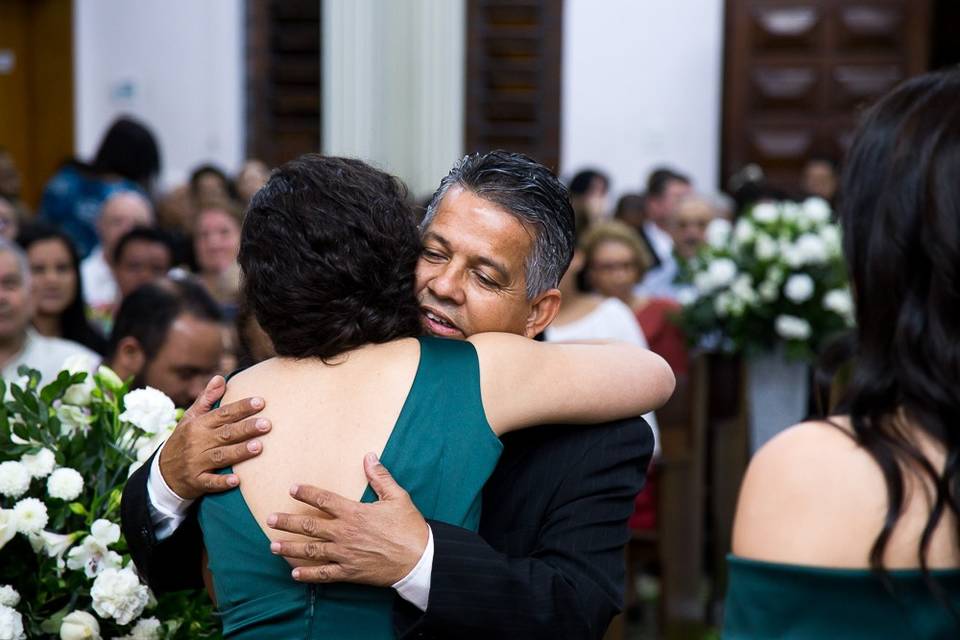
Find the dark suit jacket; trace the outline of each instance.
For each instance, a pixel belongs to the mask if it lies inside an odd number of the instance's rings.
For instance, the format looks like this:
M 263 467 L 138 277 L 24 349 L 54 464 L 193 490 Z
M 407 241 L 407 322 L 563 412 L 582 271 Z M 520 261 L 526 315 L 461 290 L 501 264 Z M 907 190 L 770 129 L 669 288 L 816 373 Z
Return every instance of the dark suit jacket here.
M 582 639 L 601 638 L 613 616 L 622 608 L 624 580 L 623 548 L 629 537 L 626 522 L 633 509 L 634 496 L 641 490 L 653 449 L 652 431 L 641 418 L 596 426 L 539 427 L 505 435 L 503 456 L 485 488 L 480 534 L 430 520 L 436 544 L 428 609 L 426 614 L 397 597 L 396 624 L 398 636 L 406 638 L 525 638 Z M 194 513 L 171 537 L 158 544 L 155 539 L 147 505 L 146 484 L 150 461 L 131 477 L 123 494 L 122 525 L 135 564 L 156 592 L 203 586 L 200 574 L 201 536 Z

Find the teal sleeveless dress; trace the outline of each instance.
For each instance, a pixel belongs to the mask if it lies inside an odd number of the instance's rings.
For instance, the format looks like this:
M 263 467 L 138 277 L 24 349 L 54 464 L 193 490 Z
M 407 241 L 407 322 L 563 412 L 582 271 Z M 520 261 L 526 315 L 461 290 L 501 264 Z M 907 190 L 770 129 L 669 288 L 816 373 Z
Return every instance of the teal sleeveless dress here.
M 378 639 L 394 638 L 392 615 L 395 592 L 391 589 L 348 584 L 306 585 L 293 581 L 289 563 L 270 552 L 269 541 L 248 508 L 239 489 L 204 497 L 198 510 L 225 638 L 247 639 Z M 481 400 L 478 359 L 472 343 L 421 337 L 419 363 L 415 378 L 397 421 L 381 455 L 382 462 L 408 494 L 425 517 L 476 530 L 479 524 L 482 488 L 498 461 L 503 446 L 486 421 Z M 374 502 L 377 496 L 368 485 L 361 502 Z
M 802 640 L 839 639 L 909 639 L 960 638 L 960 625 L 949 609 L 932 594 L 919 570 L 893 570 L 889 572 L 892 593 L 869 570 L 832 568 L 764 562 L 729 555 L 727 560 L 729 573 L 722 638 L 731 640 L 764 639 Z M 930 573 L 956 612 L 960 616 L 960 570 L 935 570 Z

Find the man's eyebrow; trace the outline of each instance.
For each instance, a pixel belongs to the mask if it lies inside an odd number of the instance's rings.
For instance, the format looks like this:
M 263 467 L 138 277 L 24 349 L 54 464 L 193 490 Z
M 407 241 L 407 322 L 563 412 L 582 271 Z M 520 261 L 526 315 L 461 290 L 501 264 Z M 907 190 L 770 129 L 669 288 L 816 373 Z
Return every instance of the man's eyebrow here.
M 432 231 L 428 231 L 424 233 L 423 238 L 425 240 L 433 240 L 437 242 L 442 245 L 446 249 L 450 249 L 450 244 L 444 237 L 437 233 Z

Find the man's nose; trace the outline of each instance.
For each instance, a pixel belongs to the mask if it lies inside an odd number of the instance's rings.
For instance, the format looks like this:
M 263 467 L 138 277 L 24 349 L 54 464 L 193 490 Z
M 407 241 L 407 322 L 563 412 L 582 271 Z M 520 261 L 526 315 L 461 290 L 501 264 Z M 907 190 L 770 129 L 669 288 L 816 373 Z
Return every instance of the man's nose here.
M 428 281 L 427 287 L 436 298 L 449 301 L 455 304 L 462 304 L 464 298 L 462 282 L 462 270 L 448 266 L 438 271 L 436 275 Z

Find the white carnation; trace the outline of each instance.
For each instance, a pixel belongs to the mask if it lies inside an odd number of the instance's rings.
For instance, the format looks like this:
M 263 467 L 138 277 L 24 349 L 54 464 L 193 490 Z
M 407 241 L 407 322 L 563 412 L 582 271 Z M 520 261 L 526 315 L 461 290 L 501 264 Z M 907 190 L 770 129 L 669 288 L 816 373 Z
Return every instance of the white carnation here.
M 713 280 L 710 274 L 706 271 L 700 271 L 695 274 L 693 279 L 694 281 L 694 285 L 698 292 L 702 294 L 707 294 L 714 290 Z
M 765 224 L 770 224 L 776 222 L 780 216 L 780 213 L 776 205 L 772 203 L 760 203 L 755 206 L 752 211 L 752 217 L 758 222 Z
M 70 437 L 78 431 L 85 434 L 93 420 L 92 416 L 82 407 L 69 404 L 61 404 L 56 410 L 56 414 L 61 424 L 61 436 Z
M 781 204 L 781 216 L 784 221 L 790 223 L 795 223 L 802 219 L 803 216 L 801 207 L 794 202 L 785 202 Z
M 810 324 L 804 319 L 788 315 L 779 315 L 775 321 L 775 331 L 783 338 L 789 340 L 806 340 L 811 336 L 812 332 Z
M 130 423 L 149 434 L 155 434 L 176 424 L 176 408 L 172 400 L 160 391 L 150 387 L 132 391 L 125 396 L 124 401 L 125 410 L 120 416 L 121 420 Z
M 808 274 L 793 274 L 786 282 L 784 289 L 785 296 L 797 305 L 807 301 L 813 296 L 815 289 L 815 285 L 813 280 Z
M 758 288 L 758 292 L 760 299 L 764 302 L 769 303 L 775 301 L 779 294 L 779 285 L 776 283 L 766 279 Z
M 688 306 L 697 301 L 698 297 L 697 291 L 694 287 L 685 286 L 679 288 L 676 293 L 676 299 L 679 304 L 683 306 Z
M 726 291 L 719 294 L 714 301 L 714 310 L 718 317 L 724 318 L 730 315 L 733 309 L 735 301 L 733 295 L 729 292 Z
M 12 509 L 0 509 L 0 550 L 17 534 L 17 522 L 16 517 Z
M 71 468 L 64 467 L 56 470 L 50 476 L 47 482 L 47 490 L 50 497 L 66 501 L 71 501 L 79 497 L 83 490 L 84 482 L 80 473 Z
M 745 307 L 739 310 L 741 314 L 746 306 L 755 304 L 757 300 L 757 294 L 753 287 L 753 278 L 748 274 L 741 274 L 734 282 L 730 289 L 736 300 L 733 311 L 733 315 L 741 315 L 736 312 L 736 307 Z
M 49 519 L 46 505 L 40 499 L 27 497 L 21 500 L 15 505 L 13 509 L 17 524 L 17 531 L 24 534 L 39 533 L 47 524 Z
M 74 611 L 63 618 L 59 632 L 61 640 L 101 640 L 99 623 L 96 617 L 85 611 Z
M 15 607 L 20 601 L 20 594 L 10 585 L 0 585 L 0 606 Z
M 714 218 L 708 225 L 705 231 L 705 238 L 709 246 L 718 249 L 722 249 L 726 248 L 729 242 L 732 231 L 732 226 L 730 222 L 723 218 Z
M 754 249 L 756 257 L 762 261 L 772 260 L 777 254 L 779 247 L 778 243 L 769 234 L 761 233 L 757 235 Z
M 819 197 L 810 197 L 803 202 L 802 211 L 807 218 L 817 225 L 823 224 L 829 221 L 832 213 L 829 204 L 823 199 Z
M 722 288 L 730 285 L 737 276 L 737 267 L 733 260 L 726 258 L 719 258 L 712 261 L 708 267 L 708 273 L 714 288 Z
M 12 608 L 7 606 L 0 605 L 0 640 L 21 640 L 26 638 L 21 614 Z
M 752 241 L 755 235 L 755 226 L 746 218 L 741 218 L 736 224 L 734 228 L 734 239 L 738 244 L 743 245 Z
M 149 599 L 148 588 L 142 584 L 136 574 L 130 568 L 118 569 L 110 568 L 102 571 L 96 578 L 90 592 L 92 599 L 94 611 L 103 618 L 113 618 L 121 625 L 125 625 L 138 617 L 144 609 Z
M 798 238 L 795 245 L 795 249 L 798 253 L 801 264 L 821 264 L 826 263 L 829 257 L 827 245 L 819 235 L 809 233 L 805 233 Z
M 161 631 L 161 622 L 157 619 L 152 617 L 139 619 L 128 635 L 122 636 L 116 640 L 159 640 Z
M 0 494 L 9 497 L 16 498 L 22 496 L 29 488 L 31 476 L 26 466 L 20 462 L 14 461 L 5 461 L 0 464 Z
M 50 450 L 46 448 L 42 448 L 36 454 L 25 454 L 21 456 L 21 462 L 33 478 L 43 478 L 50 474 L 54 469 L 56 462 L 54 453 Z
M 842 250 L 841 234 L 839 228 L 835 225 L 827 225 L 819 230 L 818 235 L 825 245 L 829 254 L 835 257 L 840 255 Z
M 846 319 L 851 319 L 853 315 L 853 299 L 848 289 L 835 289 L 826 293 L 823 300 L 823 304 L 824 308 Z

